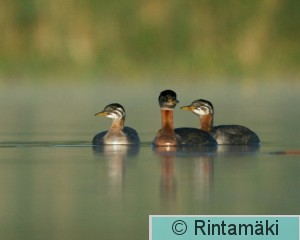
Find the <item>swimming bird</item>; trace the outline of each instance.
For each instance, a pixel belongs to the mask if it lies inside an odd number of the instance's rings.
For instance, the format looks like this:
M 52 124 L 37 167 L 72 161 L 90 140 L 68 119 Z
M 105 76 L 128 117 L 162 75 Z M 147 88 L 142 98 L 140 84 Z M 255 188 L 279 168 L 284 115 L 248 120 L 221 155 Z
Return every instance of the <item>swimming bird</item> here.
M 225 125 L 213 126 L 214 114 L 214 108 L 211 102 L 203 99 L 199 99 L 194 101 L 188 106 L 181 107 L 181 109 L 191 111 L 199 117 L 200 121 L 200 129 L 210 133 L 216 140 L 218 144 L 222 144 L 243 145 L 260 144 L 260 140 L 256 133 L 246 127 L 239 125 Z
M 140 144 L 140 139 L 136 130 L 130 127 L 124 127 L 125 118 L 126 114 L 123 106 L 117 103 L 107 105 L 101 112 L 95 114 L 95 116 L 104 116 L 108 118 L 112 119 L 112 125 L 108 131 L 101 132 L 94 136 L 93 141 L 92 140 L 93 145 L 112 144 Z
M 166 90 L 161 92 L 158 99 L 161 112 L 162 127 L 157 133 L 153 142 L 153 146 L 166 146 L 189 145 L 216 145 L 217 143 L 211 135 L 206 132 L 199 129 L 193 128 L 178 128 L 174 129 L 173 111 L 179 101 L 177 99 L 176 93 L 171 90 Z

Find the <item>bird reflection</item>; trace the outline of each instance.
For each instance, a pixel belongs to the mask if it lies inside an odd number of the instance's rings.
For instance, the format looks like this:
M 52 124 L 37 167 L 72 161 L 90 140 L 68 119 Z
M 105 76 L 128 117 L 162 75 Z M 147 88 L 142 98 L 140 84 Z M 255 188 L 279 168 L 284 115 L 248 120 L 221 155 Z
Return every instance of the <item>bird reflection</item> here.
M 96 155 L 103 156 L 106 164 L 106 168 L 105 171 L 107 174 L 108 181 L 109 187 L 110 189 L 114 189 L 116 190 L 122 188 L 125 175 L 125 161 L 127 157 L 134 157 L 138 155 L 139 151 L 139 146 L 133 145 L 100 145 L 98 146 L 93 146 L 93 150 Z
M 175 199 L 176 195 L 176 185 L 174 173 L 174 156 L 176 153 L 176 147 L 172 146 L 168 146 L 166 147 L 156 147 L 154 148 L 156 153 L 162 158 L 161 165 L 161 194 L 162 198 L 168 201 Z
M 255 154 L 260 149 L 260 145 L 219 145 L 217 150 L 218 156 L 236 156 L 240 157 L 241 156 Z
M 213 188 L 214 174 L 213 176 L 214 171 L 213 166 L 214 168 L 213 161 L 213 157 L 209 156 L 203 156 L 200 158 L 191 160 L 192 166 L 192 175 L 194 184 L 193 185 L 194 197 L 201 200 L 208 201 L 211 199 L 212 192 Z
M 180 196 L 183 197 L 192 197 L 192 199 L 209 200 L 211 195 L 213 184 L 213 158 L 216 147 L 206 146 L 171 146 L 165 147 L 161 146 L 159 147 L 153 147 L 153 151 L 159 156 L 161 157 L 161 195 L 164 211 L 168 213 L 168 209 L 174 209 L 174 204 L 176 203 L 176 199 L 178 195 L 178 189 L 189 189 Z M 176 182 L 176 175 L 181 169 L 185 170 L 179 175 L 184 176 L 187 172 L 188 174 L 185 178 L 189 181 Z M 181 167 L 175 171 L 174 159 L 179 160 Z M 178 186 L 179 184 L 183 184 L 183 186 Z

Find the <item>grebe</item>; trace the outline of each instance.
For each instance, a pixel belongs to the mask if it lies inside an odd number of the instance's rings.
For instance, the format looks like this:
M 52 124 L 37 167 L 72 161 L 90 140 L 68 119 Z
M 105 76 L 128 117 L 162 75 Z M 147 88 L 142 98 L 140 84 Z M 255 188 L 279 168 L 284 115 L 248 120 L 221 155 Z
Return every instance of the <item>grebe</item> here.
M 124 127 L 125 117 L 126 115 L 125 110 L 122 105 L 121 105 L 117 103 L 113 103 L 105 107 L 103 111 L 100 112 L 95 114 L 95 116 L 104 116 L 112 119 L 112 123 L 111 128 L 107 131 L 101 132 L 94 136 L 93 141 L 92 140 L 93 145 L 114 144 L 139 144 L 140 140 L 138 134 L 135 129 L 128 127 Z
M 160 93 L 159 98 L 159 103 L 161 111 L 162 127 L 158 132 L 153 142 L 153 146 L 166 146 L 189 145 L 216 145 L 217 143 L 211 135 L 206 132 L 199 129 L 193 128 L 178 128 L 174 129 L 173 115 L 173 111 L 177 103 L 179 102 L 176 97 L 176 93 L 171 90 L 165 90 Z
M 200 99 L 193 102 L 188 106 L 181 107 L 181 109 L 186 110 L 192 111 L 194 113 L 199 116 L 200 122 L 200 129 L 208 132 L 217 140 L 218 144 L 246 145 L 256 144 L 260 144 L 260 140 L 258 136 L 252 131 L 246 127 L 239 125 L 225 125 L 213 126 L 214 109 L 212 103 L 204 99 Z

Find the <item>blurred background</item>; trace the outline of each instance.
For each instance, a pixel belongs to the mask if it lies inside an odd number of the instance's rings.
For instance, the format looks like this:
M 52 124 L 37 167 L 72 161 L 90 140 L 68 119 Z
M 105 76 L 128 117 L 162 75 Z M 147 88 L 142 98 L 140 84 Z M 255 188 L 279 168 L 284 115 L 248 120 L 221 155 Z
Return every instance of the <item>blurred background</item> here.
M 222 1 L 192 0 L 188 1 L 180 0 L 131 0 L 121 1 L 87 0 L 83 1 L 69 0 L 0 0 L 0 82 L 41 81 L 45 82 L 60 81 L 92 81 L 104 79 L 117 79 L 135 81 L 141 81 L 148 78 L 153 79 L 158 76 L 162 79 L 167 78 L 190 80 L 208 78 L 213 81 L 224 79 L 246 80 L 254 82 L 262 79 L 273 80 L 283 79 L 296 80 L 300 77 L 300 2 L 296 0 L 250 0 L 238 1 L 234 0 Z
M 1 239 L 74 239 L 95 239 L 98 235 L 105 239 L 148 239 L 148 214 L 299 214 L 300 189 L 299 170 L 299 155 L 291 156 L 271 153 L 300 149 L 299 121 L 300 83 L 300 0 L 53 0 L 0 0 L 0 224 Z M 180 102 L 174 112 L 174 127 L 199 127 L 199 120 L 194 115 L 178 108 L 200 98 L 209 99 L 215 106 L 215 124 L 240 124 L 248 127 L 258 134 L 262 143 L 260 151 L 232 155 L 230 148 L 219 148 L 218 152 L 206 155 L 162 154 L 153 151 L 150 144 L 161 125 L 158 95 L 164 89 L 174 89 Z M 126 151 L 94 152 L 91 142 L 94 135 L 109 128 L 111 120 L 93 116 L 113 101 L 120 103 L 126 108 L 126 125 L 135 128 L 139 133 L 142 143 L 136 156 L 129 156 Z

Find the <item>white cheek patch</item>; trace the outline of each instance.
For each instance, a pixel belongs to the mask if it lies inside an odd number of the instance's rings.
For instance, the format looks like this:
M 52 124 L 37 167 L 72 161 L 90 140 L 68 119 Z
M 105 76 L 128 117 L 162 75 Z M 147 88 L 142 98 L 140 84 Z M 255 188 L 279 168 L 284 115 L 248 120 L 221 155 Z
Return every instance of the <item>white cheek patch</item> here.
M 209 114 L 209 113 L 208 109 L 205 109 L 205 110 L 202 108 L 195 108 L 194 111 L 195 114 L 200 115 L 205 115 Z
M 123 110 L 121 108 L 117 108 L 114 112 L 109 113 L 109 115 L 107 115 L 108 118 L 113 119 L 121 119 L 123 115 Z
M 117 119 L 120 117 L 115 113 L 109 113 L 107 116 L 108 118 L 113 119 Z
M 194 113 L 196 113 L 198 115 L 202 114 L 201 110 L 198 108 L 194 108 Z

